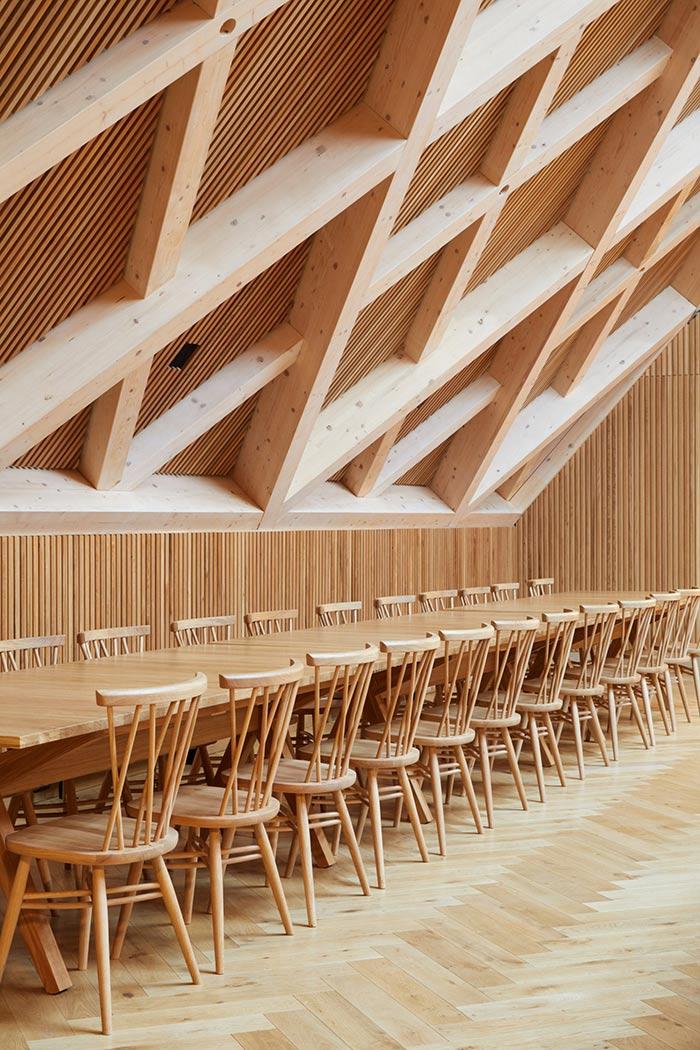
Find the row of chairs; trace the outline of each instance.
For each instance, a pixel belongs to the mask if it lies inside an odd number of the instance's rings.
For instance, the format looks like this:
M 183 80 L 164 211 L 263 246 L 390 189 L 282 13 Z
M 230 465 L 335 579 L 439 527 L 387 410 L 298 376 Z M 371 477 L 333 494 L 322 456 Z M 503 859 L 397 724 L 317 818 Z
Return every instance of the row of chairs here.
M 308 923 L 316 925 L 311 836 L 334 854 L 344 837 L 363 893 L 370 893 L 360 847 L 365 825 L 370 825 L 378 887 L 386 886 L 381 806 L 390 804 L 397 828 L 406 809 L 422 860 L 430 859 L 419 815 L 429 786 L 440 854 L 448 849 L 444 810 L 461 787 L 477 832 L 484 830 L 471 774 L 480 768 L 488 828 L 494 825 L 492 770 L 497 759 L 505 758 L 523 809 L 528 805 L 519 764 L 525 744 L 532 753 L 540 800 L 545 801 L 544 759 L 555 767 L 561 786 L 567 783 L 558 743 L 567 727 L 573 731 L 580 777 L 584 777 L 583 748 L 590 734 L 609 765 L 602 715 L 616 761 L 619 756 L 618 723 L 628 707 L 646 747 L 655 743 L 651 696 L 655 697 L 667 734 L 676 728 L 671 673 L 675 673 L 687 719 L 691 718 L 682 680 L 696 656 L 691 648 L 700 600 L 700 589 L 653 595 L 649 599 L 542 614 L 542 619 L 498 619 L 469 631 L 450 628 L 409 641 L 386 641 L 353 652 L 307 654 L 306 663 L 313 671 L 312 692 L 296 703 L 304 666 L 293 661 L 287 669 L 260 675 L 221 674 L 218 684 L 229 693 L 230 736 L 201 783 L 188 782 L 187 768 L 205 676 L 164 689 L 98 693 L 97 703 L 107 708 L 112 791 L 91 813 L 70 814 L 60 820 L 31 824 L 7 837 L 7 847 L 20 858 L 0 940 L 0 969 L 4 967 L 20 908 L 78 907 L 81 911 L 79 962 L 85 967 L 91 919 L 94 915 L 103 1030 L 110 1027 L 107 905 L 121 906 L 111 956 L 119 958 L 134 902 L 163 898 L 193 981 L 199 978 L 186 927 L 192 913 L 197 870 L 209 871 L 215 968 L 224 971 L 223 876 L 228 865 L 260 859 L 286 932 L 293 930 L 275 857 L 280 834 L 293 835 L 284 875 L 290 876 L 301 859 Z M 25 892 L 31 860 L 72 864 L 76 873 L 75 890 Z M 189 620 L 177 644 L 198 644 L 223 625 Z M 114 710 L 132 707 L 126 750 L 120 761 Z M 183 916 L 169 877 L 173 868 L 185 870 Z M 104 869 L 128 864 L 127 880 L 107 888 Z M 126 791 L 141 753 L 147 757 L 137 793 Z M 135 748 L 137 726 L 146 724 L 148 740 L 142 753 Z M 118 635 L 119 644 L 143 644 L 144 634 Z M 381 659 L 385 674 L 372 677 Z M 144 865 L 153 875 L 143 882 Z

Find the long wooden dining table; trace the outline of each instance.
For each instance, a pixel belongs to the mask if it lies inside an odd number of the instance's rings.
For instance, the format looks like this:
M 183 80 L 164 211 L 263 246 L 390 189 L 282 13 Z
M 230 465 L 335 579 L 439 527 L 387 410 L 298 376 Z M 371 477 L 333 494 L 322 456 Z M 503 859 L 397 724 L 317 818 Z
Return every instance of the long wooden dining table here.
M 5 801 L 15 795 L 57 782 L 99 772 L 109 767 L 105 712 L 95 704 L 95 693 L 99 688 L 148 687 L 186 679 L 198 671 L 206 674 L 209 686 L 202 700 L 193 745 L 227 737 L 227 696 L 218 686 L 219 674 L 263 671 L 286 666 L 292 657 L 304 663 L 307 652 L 338 652 L 360 648 L 366 643 L 413 638 L 445 628 L 471 628 L 496 619 L 522 618 L 579 606 L 646 597 L 642 592 L 564 592 L 536 598 L 523 598 L 431 613 L 418 613 L 385 620 L 372 619 L 344 625 L 284 632 L 265 637 L 238 639 L 186 648 L 172 648 L 0 674 L 0 890 L 7 896 L 14 874 L 16 858 L 5 849 L 4 838 L 13 828 Z M 71 987 L 70 977 L 45 911 L 22 912 L 20 930 L 46 991 L 56 993 Z M 313 684 L 313 668 L 307 668 L 299 692 Z M 377 672 L 384 667 L 383 660 L 377 663 Z

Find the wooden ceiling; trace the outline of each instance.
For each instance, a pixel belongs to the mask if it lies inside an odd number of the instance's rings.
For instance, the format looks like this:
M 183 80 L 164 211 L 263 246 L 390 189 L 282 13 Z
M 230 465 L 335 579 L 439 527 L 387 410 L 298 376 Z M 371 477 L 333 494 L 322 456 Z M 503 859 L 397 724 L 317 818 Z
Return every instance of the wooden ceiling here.
M 308 0 L 79 0 L 70 5 L 13 0 L 0 12 L 0 531 L 7 532 L 511 525 L 700 306 L 700 5 L 694 0 Z

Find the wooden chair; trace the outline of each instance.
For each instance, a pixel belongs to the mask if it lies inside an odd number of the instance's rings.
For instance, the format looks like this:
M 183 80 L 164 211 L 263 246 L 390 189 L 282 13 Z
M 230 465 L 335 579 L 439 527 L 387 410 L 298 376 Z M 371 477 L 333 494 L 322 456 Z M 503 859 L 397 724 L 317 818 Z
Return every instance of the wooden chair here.
M 111 1033 L 111 993 L 109 947 L 108 906 L 121 904 L 120 929 L 135 903 L 162 898 L 193 983 L 199 983 L 199 971 L 182 915 L 163 857 L 177 845 L 177 833 L 169 824 L 193 732 L 201 695 L 208 685 L 204 675 L 199 674 L 186 681 L 146 689 L 134 688 L 97 691 L 96 701 L 106 712 L 113 787 L 111 804 L 105 812 L 65 816 L 11 833 L 5 840 L 6 849 L 19 859 L 8 900 L 0 940 L 0 973 L 2 977 L 21 909 L 80 909 L 79 969 L 86 970 L 91 920 L 94 915 L 95 938 L 102 1033 Z M 80 887 L 59 892 L 25 892 L 31 860 L 39 859 L 77 866 L 81 874 Z M 148 764 L 143 797 L 131 817 L 122 812 L 123 791 L 132 759 L 143 752 Z M 157 803 L 153 785 L 158 758 L 165 757 L 167 780 Z M 128 880 L 106 888 L 106 868 L 129 865 Z M 152 870 L 153 880 L 145 883 L 138 881 L 144 864 Z M 126 728 L 122 720 L 130 712 Z
M 131 652 L 143 652 L 145 648 L 145 639 L 150 636 L 151 628 L 146 624 L 136 626 L 115 627 L 78 632 L 77 641 L 83 657 L 88 660 L 127 654 Z
M 315 676 L 311 715 L 311 743 L 303 747 L 294 758 L 282 757 L 274 779 L 273 792 L 284 799 L 280 820 L 283 829 L 293 831 L 293 836 L 285 876 L 291 877 L 300 852 L 308 922 L 312 928 L 317 925 L 311 835 L 316 829 L 342 829 L 363 893 L 369 895 L 369 886 L 352 822 L 345 799 L 345 793 L 356 782 L 356 773 L 350 766 L 350 757 L 360 724 L 374 665 L 379 657 L 378 648 L 368 645 L 363 650 L 321 654 L 307 654 L 306 663 L 313 668 Z
M 236 621 L 236 615 L 224 615 L 220 616 L 202 617 L 176 620 L 171 623 L 170 630 L 175 636 L 177 647 L 185 647 L 233 640 Z
M 656 698 L 666 735 L 670 735 L 672 731 L 671 716 L 662 682 L 669 674 L 667 659 L 669 648 L 675 629 L 681 597 L 680 592 L 660 592 L 649 595 L 655 600 L 656 608 L 642 653 L 638 669 L 640 676 L 639 686 L 632 687 L 640 694 L 646 712 L 651 710 L 651 695 Z M 655 739 L 653 720 L 649 717 L 648 724 L 650 742 L 654 747 Z
M 233 640 L 236 618 L 235 614 L 218 616 L 191 618 L 172 621 L 170 627 L 171 631 L 175 636 L 176 643 L 179 648 L 229 641 Z M 216 775 L 208 747 L 216 741 L 210 741 L 209 744 L 201 744 L 197 747 L 195 755 L 186 776 L 187 783 L 203 782 L 214 783 Z
M 567 785 L 552 716 L 562 710 L 561 688 L 569 657 L 579 615 L 574 611 L 542 614 L 542 620 L 545 625 L 545 637 L 534 658 L 534 673 L 525 678 L 521 697 L 516 704 L 520 717 L 520 724 L 512 733 L 518 740 L 517 754 L 519 758 L 523 743 L 529 742 L 532 752 L 540 800 L 543 804 L 546 797 L 542 751 L 544 745 L 554 763 L 562 788 Z
M 347 602 L 323 603 L 316 606 L 316 613 L 320 626 L 324 627 L 337 626 L 345 624 L 358 622 L 362 607 L 362 601 L 349 601 Z
M 298 610 L 294 609 L 263 611 L 255 613 L 247 613 L 243 616 L 248 636 L 259 637 L 295 629 L 298 621 Z
M 594 698 L 595 706 L 606 711 L 614 761 L 619 759 L 618 725 L 623 708 L 631 708 L 645 749 L 649 747 L 634 686 L 641 686 L 641 674 L 639 669 L 656 604 L 654 598 L 641 601 L 622 601 L 618 603 L 620 611 L 615 633 L 601 677 L 601 682 L 605 688 L 603 696 Z M 645 697 L 644 709 L 649 733 L 653 735 L 653 725 L 650 705 Z
M 431 785 L 439 851 L 442 856 L 446 856 L 446 833 L 443 802 L 442 781 L 446 779 L 451 794 L 451 783 L 458 775 L 468 801 L 477 833 L 483 833 L 479 810 L 464 749 L 475 737 L 475 732 L 470 723 L 475 704 L 481 689 L 486 658 L 495 635 L 493 627 L 486 625 L 479 628 L 469 629 L 441 630 L 438 634 L 444 645 L 442 665 L 437 672 L 441 688 L 437 690 L 435 702 L 425 706 L 414 739 L 415 746 L 420 749 L 419 767 L 423 770 Z
M 414 742 L 440 638 L 429 633 L 424 639 L 379 642 L 380 651 L 386 655 L 386 664 L 384 692 L 375 699 L 382 710 L 383 720 L 364 731 L 363 738 L 356 738 L 351 751 L 350 765 L 358 773 L 358 780 L 350 795 L 361 807 L 357 828 L 357 839 L 361 841 L 367 815 L 371 825 L 378 889 L 386 888 L 381 806 L 383 801 L 400 800 L 406 807 L 422 860 L 427 863 L 429 858 L 421 826 L 415 797 L 409 780 L 408 769 L 418 761 L 420 753 Z
M 374 600 L 374 608 L 379 619 L 388 619 L 396 616 L 407 615 L 413 612 L 413 607 L 416 601 L 416 595 L 395 595 L 378 597 Z
M 527 802 L 510 731 L 521 723 L 517 706 L 539 623 L 539 619 L 529 618 L 523 620 L 493 620 L 492 625 L 495 631 L 494 665 L 484 684 L 472 716 L 471 725 L 476 731 L 476 740 L 466 746 L 465 751 L 472 764 L 480 761 L 488 827 L 494 828 L 493 794 L 491 774 L 492 764 L 497 757 L 506 757 L 522 807 L 527 810 Z
M 439 612 L 448 609 L 454 609 L 458 596 L 458 591 L 453 589 L 422 592 L 418 596 L 422 612 Z
M 273 797 L 272 785 L 285 745 L 299 682 L 304 672 L 303 663 L 291 661 L 288 667 L 267 672 L 220 675 L 219 686 L 229 692 L 230 759 L 218 785 L 182 785 L 170 815 L 171 824 L 187 833 L 184 849 L 171 853 L 168 867 L 186 870 L 184 909 L 185 923 L 191 922 L 197 870 L 205 868 L 209 871 L 215 973 L 224 973 L 224 905 L 223 874 L 229 865 L 258 859 L 262 861 L 286 934 L 294 932 L 273 852 L 265 825 L 277 817 L 281 803 Z M 254 840 L 236 844 L 240 832 L 252 832 Z M 154 812 L 159 813 L 162 796 L 158 795 L 153 800 Z
M 577 631 L 561 688 L 563 706 L 557 717 L 557 737 L 559 741 L 565 725 L 570 725 L 573 730 L 579 775 L 582 780 L 585 776 L 582 725 L 589 726 L 596 739 L 604 764 L 608 767 L 609 761 L 604 736 L 598 716 L 595 700 L 604 694 L 605 690 L 601 680 L 619 610 L 617 604 L 581 605 L 579 611 L 583 616 L 583 624 Z
M 554 578 L 532 578 L 527 580 L 528 594 L 529 597 L 541 597 L 552 594 L 554 590 Z
M 667 656 L 667 663 L 676 681 L 687 721 L 691 721 L 690 710 L 683 673 L 692 673 L 693 664 L 690 658 L 690 649 L 695 635 L 700 605 L 700 588 L 679 589 L 680 599 L 674 632 L 670 640 Z M 665 685 L 667 702 L 671 716 L 672 724 L 675 730 L 675 708 L 673 700 L 672 680 L 670 672 L 665 678 Z
M 491 599 L 495 602 L 504 602 L 517 599 L 519 594 L 520 586 L 518 582 L 508 582 L 504 583 L 491 584 Z
M 491 586 L 474 586 L 476 587 L 461 588 L 458 592 L 460 602 L 462 606 L 469 607 L 488 603 L 491 599 Z
M 65 635 L 50 635 L 0 640 L 0 672 L 8 672 L 57 665 L 65 643 Z M 27 825 L 36 825 L 38 808 L 44 816 L 55 816 L 66 812 L 74 793 L 72 782 L 63 782 L 64 801 L 57 804 L 50 802 L 36 806 L 32 791 L 27 791 L 14 797 L 10 802 L 9 813 L 14 825 L 21 812 Z M 51 886 L 51 875 L 49 866 L 46 861 L 39 859 L 37 865 L 42 884 L 47 891 Z

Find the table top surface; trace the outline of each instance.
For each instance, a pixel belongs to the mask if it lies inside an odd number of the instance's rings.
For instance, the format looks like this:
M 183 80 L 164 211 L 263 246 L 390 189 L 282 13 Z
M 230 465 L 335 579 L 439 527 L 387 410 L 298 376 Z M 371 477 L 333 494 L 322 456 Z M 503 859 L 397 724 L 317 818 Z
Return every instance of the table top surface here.
M 184 648 L 171 648 L 85 661 L 68 662 L 49 667 L 0 674 L 0 747 L 24 748 L 106 729 L 106 711 L 95 704 L 95 690 L 119 687 L 148 687 L 186 679 L 197 672 L 204 672 L 210 684 L 201 706 L 220 705 L 227 695 L 217 686 L 220 673 L 246 673 L 284 667 L 292 657 L 304 663 L 307 652 L 338 652 L 360 648 L 366 643 L 414 638 L 442 629 L 477 627 L 494 619 L 521 618 L 591 604 L 646 597 L 643 592 L 563 592 L 539 598 L 525 598 L 433 613 L 417 613 L 385 620 L 373 619 L 340 626 L 289 631 L 258 638 L 245 638 Z M 313 668 L 307 668 L 302 682 L 313 681 Z

